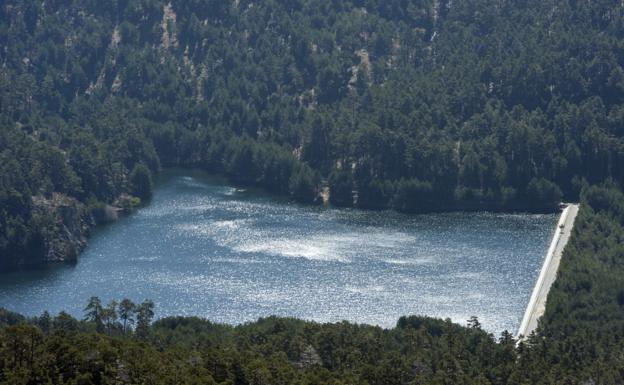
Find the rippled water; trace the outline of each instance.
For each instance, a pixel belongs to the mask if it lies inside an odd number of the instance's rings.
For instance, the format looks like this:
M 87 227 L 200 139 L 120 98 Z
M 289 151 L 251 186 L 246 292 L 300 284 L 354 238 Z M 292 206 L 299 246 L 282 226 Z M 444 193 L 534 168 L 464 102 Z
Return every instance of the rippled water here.
M 154 299 L 158 315 L 196 315 L 220 322 L 238 323 L 273 314 L 322 321 L 346 320 L 392 327 L 401 315 L 420 314 L 452 319 L 463 324 L 472 315 L 477 315 L 486 329 L 497 333 L 505 329 L 515 331 L 518 327 L 557 220 L 555 215 L 460 213 L 409 216 L 391 212 L 375 212 L 302 206 L 254 191 L 239 190 L 218 179 L 194 171 L 166 171 L 159 181 L 152 203 L 133 214 L 95 232 L 76 266 L 59 266 L 43 271 L 0 274 L 0 306 L 29 315 L 39 314 L 46 309 L 54 313 L 63 309 L 79 317 L 88 298 L 96 294 L 106 302 L 113 298 Z

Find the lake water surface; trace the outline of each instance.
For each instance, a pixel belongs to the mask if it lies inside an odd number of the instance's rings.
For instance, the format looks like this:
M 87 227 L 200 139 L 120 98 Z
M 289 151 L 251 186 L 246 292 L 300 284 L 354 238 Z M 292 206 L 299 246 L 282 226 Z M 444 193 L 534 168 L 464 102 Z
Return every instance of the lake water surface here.
M 193 171 L 169 170 L 160 176 L 152 203 L 113 224 L 97 230 L 76 266 L 58 266 L 41 271 L 0 274 L 0 306 L 28 315 L 37 315 L 47 308 L 52 314 L 64 310 L 80 318 L 88 297 L 97 295 L 105 302 L 126 297 L 138 302 L 148 297 L 155 302 L 157 316 L 176 315 L 195 315 L 219 322 L 239 323 L 270 315 L 290 316 L 325 322 L 344 320 L 393 327 L 400 315 L 417 314 L 451 319 L 462 324 L 472 315 L 477 315 L 486 330 L 496 333 L 506 329 L 515 332 L 520 322 L 557 222 L 557 215 L 454 213 L 409 216 L 393 212 L 375 212 L 302 206 L 255 191 L 243 191 L 228 185 L 224 180 Z

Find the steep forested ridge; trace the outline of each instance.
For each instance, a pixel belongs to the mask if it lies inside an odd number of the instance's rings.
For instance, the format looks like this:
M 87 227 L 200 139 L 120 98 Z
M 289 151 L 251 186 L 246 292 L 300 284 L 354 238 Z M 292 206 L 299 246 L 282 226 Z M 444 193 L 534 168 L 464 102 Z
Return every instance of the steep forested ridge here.
M 225 174 L 235 183 L 259 186 L 305 203 L 318 202 L 321 189 L 328 189 L 331 204 L 376 209 L 391 208 L 408 212 L 456 209 L 550 210 L 561 200 L 582 198 L 581 210 L 538 332 L 517 346 L 509 333 L 495 339 L 483 332 L 474 318 L 468 328 L 420 317 L 403 317 L 392 330 L 343 323 L 328 325 L 272 318 L 234 328 L 188 318 L 164 319 L 150 326 L 150 303 L 109 309 L 90 302 L 83 322 L 64 314 L 29 319 L 0 310 L 0 384 L 122 383 L 337 384 L 490 384 L 618 384 L 624 382 L 624 197 L 622 193 L 624 120 L 624 6 L 621 1 L 501 0 L 330 1 L 326 0 L 208 1 L 106 0 L 0 1 L 0 268 L 36 264 L 48 260 L 73 260 L 85 244 L 88 229 L 150 198 L 153 179 L 161 167 L 184 166 Z
M 409 384 L 620 384 L 624 381 L 624 264 L 622 258 L 622 241 L 624 237 L 624 193 L 612 186 L 585 188 L 577 224 L 562 258 L 559 275 L 549 295 L 546 312 L 536 332 L 518 344 L 509 332 L 494 336 L 482 330 L 477 318 L 471 318 L 465 327 L 446 321 L 414 316 L 400 318 L 394 328 L 388 329 L 345 322 L 326 324 L 271 317 L 238 326 L 220 325 L 192 317 L 165 318 L 152 323 L 154 305 L 150 300 L 136 305 L 128 300 L 106 304 L 95 296 L 88 301 L 83 322 L 63 313 L 53 316 L 47 313 L 31 319 L 0 309 L 0 384 L 141 384 L 328 384 L 400 385 Z
M 613 178 L 619 185 L 624 171 L 622 142 L 624 84 L 623 7 L 620 1 L 424 1 L 171 1 L 66 1 L 6 0 L 0 6 L 0 265 L 9 266 L 75 258 L 93 221 L 104 221 L 151 195 L 151 180 L 160 167 L 180 165 L 226 174 L 236 183 L 259 185 L 303 202 L 319 202 L 319 192 L 327 186 L 332 204 L 376 209 L 389 208 L 410 212 L 457 209 L 551 210 L 561 199 L 577 199 L 581 186 Z

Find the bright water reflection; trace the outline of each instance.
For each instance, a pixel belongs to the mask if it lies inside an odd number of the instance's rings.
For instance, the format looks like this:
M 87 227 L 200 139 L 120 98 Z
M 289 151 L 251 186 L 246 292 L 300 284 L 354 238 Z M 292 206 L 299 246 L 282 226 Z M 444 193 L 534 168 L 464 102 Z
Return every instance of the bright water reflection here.
M 77 265 L 56 267 L 45 271 L 0 274 L 0 306 L 34 316 L 46 309 L 54 313 L 64 310 L 80 317 L 87 298 L 96 294 L 105 301 L 127 297 L 137 301 L 147 298 L 155 300 L 158 315 L 196 315 L 220 322 L 238 323 L 273 314 L 323 321 L 348 320 L 391 327 L 402 314 L 421 314 L 452 319 L 463 324 L 470 315 L 477 315 L 487 330 L 497 333 L 505 329 L 515 331 L 519 324 L 557 219 L 555 215 L 527 215 L 480 213 L 472 214 L 461 213 L 409 216 L 396 213 L 306 207 L 272 198 L 261 193 L 237 190 L 220 179 L 208 177 L 201 173 L 177 170 L 164 173 L 149 206 L 95 233 Z

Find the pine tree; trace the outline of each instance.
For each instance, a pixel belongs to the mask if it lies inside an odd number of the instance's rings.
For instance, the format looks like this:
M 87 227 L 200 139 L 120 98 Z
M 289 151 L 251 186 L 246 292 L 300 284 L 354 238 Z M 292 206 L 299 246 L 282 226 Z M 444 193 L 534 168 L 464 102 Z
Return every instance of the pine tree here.
M 126 298 L 121 301 L 118 309 L 119 317 L 123 322 L 123 333 L 125 334 L 128 326 L 134 324 L 134 317 L 136 306 L 132 301 Z
M 104 332 L 104 325 L 102 320 L 103 310 L 102 306 L 101 301 L 98 297 L 94 296 L 89 299 L 89 300 L 87 305 L 84 310 L 85 314 L 84 320 L 86 321 L 95 323 L 97 332 Z
M 138 306 L 136 311 L 137 317 L 137 324 L 136 333 L 139 338 L 146 338 L 148 334 L 149 330 L 149 326 L 154 315 L 154 305 L 153 301 L 149 300 L 145 300 Z

